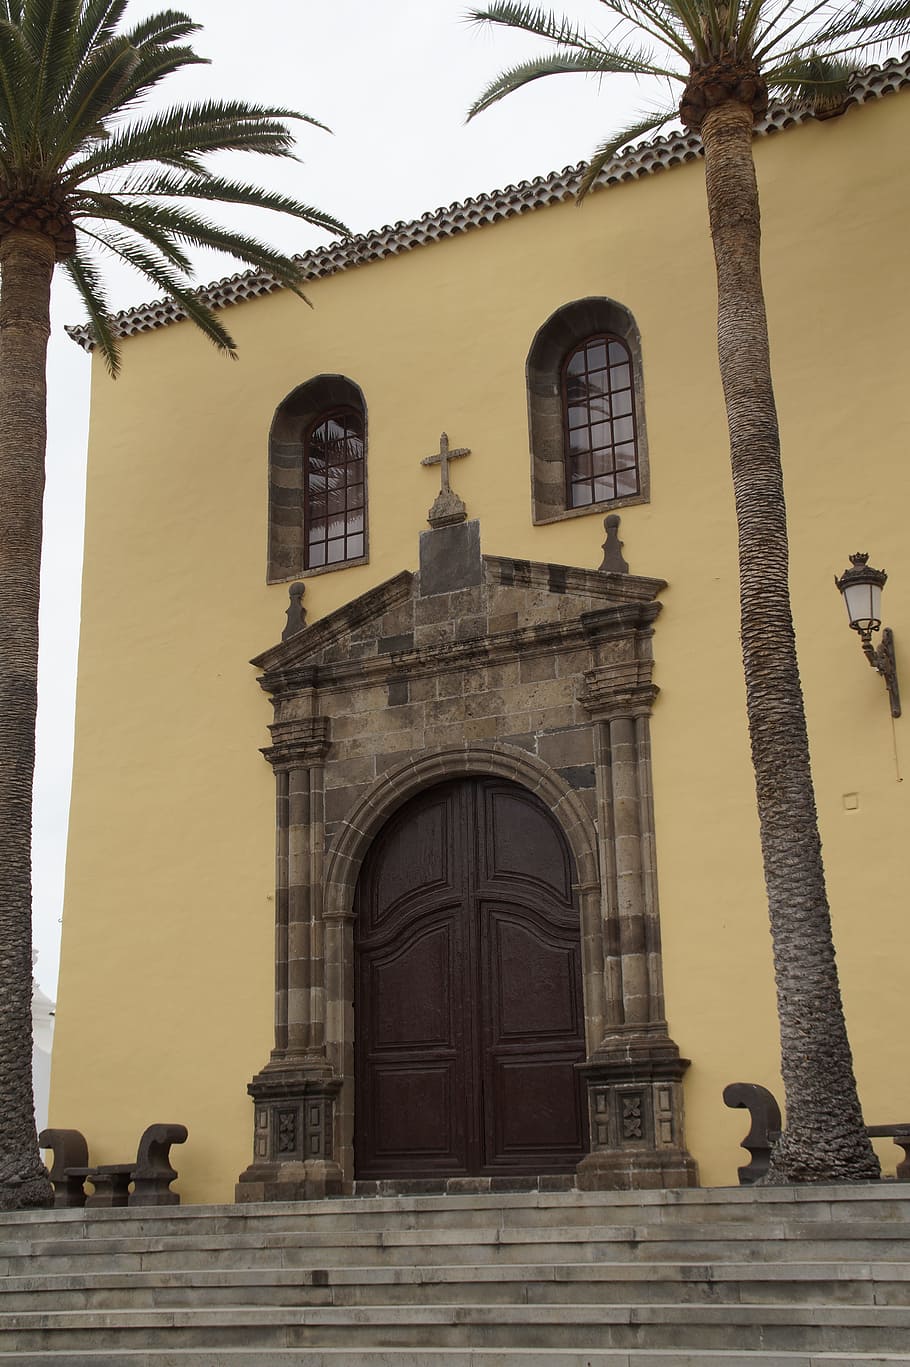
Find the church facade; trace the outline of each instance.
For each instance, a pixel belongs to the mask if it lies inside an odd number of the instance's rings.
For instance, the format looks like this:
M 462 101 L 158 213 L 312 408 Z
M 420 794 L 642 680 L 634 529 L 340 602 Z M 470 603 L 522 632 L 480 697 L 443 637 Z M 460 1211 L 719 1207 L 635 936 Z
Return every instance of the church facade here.
M 123 314 L 124 369 L 115 385 L 94 368 L 75 770 L 50 1123 L 83 1130 L 94 1161 L 118 1161 L 153 1120 L 187 1124 L 178 1187 L 185 1201 L 288 1199 L 370 1189 L 378 1182 L 656 1187 L 734 1182 L 744 1118 L 723 1108 L 722 1088 L 734 1080 L 779 1087 L 774 994 L 738 645 L 736 532 L 713 330 L 714 284 L 697 139 L 672 135 L 618 158 L 579 213 L 570 170 L 308 255 L 310 311 L 257 275 L 237 276 L 205 292 L 229 311 L 241 358 L 231 366 L 163 305 Z M 890 573 L 883 606 L 902 663 L 907 632 L 907 292 L 901 280 L 910 188 L 897 170 L 906 142 L 910 66 L 898 62 L 862 77 L 855 106 L 824 124 L 776 109 L 756 139 L 770 328 L 790 515 L 794 607 L 843 993 L 867 1122 L 903 1120 L 900 1045 L 907 953 L 901 890 L 906 879 L 905 741 L 880 679 L 861 660 L 831 580 L 859 548 Z

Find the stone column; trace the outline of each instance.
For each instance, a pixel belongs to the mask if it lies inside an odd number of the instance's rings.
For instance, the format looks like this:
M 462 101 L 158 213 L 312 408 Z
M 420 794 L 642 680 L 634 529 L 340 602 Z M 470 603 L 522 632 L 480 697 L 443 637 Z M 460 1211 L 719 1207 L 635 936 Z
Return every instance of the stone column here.
M 596 781 L 604 924 L 606 1032 L 582 1068 L 588 1083 L 591 1152 L 578 1167 L 577 1182 L 584 1189 L 685 1186 L 697 1184 L 696 1165 L 684 1147 L 682 1076 L 688 1065 L 669 1036 L 665 1019 L 659 932 L 650 751 L 649 716 L 658 690 L 652 682 L 651 628 L 660 604 L 628 604 L 592 615 L 586 623 L 595 666 L 586 676 L 583 698 L 595 728 Z
M 305 714 L 276 722 L 271 728 L 274 742 L 264 753 L 275 769 L 277 790 L 276 891 L 276 977 L 275 1044 L 268 1063 L 247 1087 L 255 1106 L 254 1158 L 237 1183 L 235 1198 L 238 1202 L 306 1199 L 341 1193 L 342 1175 L 334 1154 L 334 1105 L 342 1081 L 336 1077 L 325 1053 L 325 1000 L 322 909 L 322 867 L 324 832 L 324 763 L 329 744 L 327 718 L 314 715 L 315 691 L 310 689 L 296 696 L 294 710 Z

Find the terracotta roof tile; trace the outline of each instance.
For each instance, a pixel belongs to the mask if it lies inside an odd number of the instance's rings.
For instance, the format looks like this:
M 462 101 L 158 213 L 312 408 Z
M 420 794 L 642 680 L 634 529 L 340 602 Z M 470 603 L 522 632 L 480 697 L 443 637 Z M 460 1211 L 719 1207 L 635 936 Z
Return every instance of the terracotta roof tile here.
M 303 282 L 319 279 L 368 262 L 374 261 L 573 197 L 586 164 L 582 162 L 557 172 L 436 209 L 413 222 L 399 222 L 312 250 L 297 258 L 303 267 Z M 631 180 L 701 157 L 703 148 L 697 134 L 673 132 L 627 149 L 606 164 L 595 183 L 600 187 Z M 249 270 L 224 278 L 197 290 L 198 297 L 216 310 L 282 288 L 268 272 Z M 910 53 L 879 66 L 871 66 L 855 77 L 850 101 L 860 104 L 896 92 L 910 84 Z M 159 300 L 120 312 L 112 318 L 114 335 L 123 338 L 182 320 L 185 312 L 171 300 Z M 807 110 L 776 104 L 756 128 L 757 136 L 773 134 L 813 118 Z M 94 347 L 90 325 L 68 326 L 66 332 L 87 351 Z

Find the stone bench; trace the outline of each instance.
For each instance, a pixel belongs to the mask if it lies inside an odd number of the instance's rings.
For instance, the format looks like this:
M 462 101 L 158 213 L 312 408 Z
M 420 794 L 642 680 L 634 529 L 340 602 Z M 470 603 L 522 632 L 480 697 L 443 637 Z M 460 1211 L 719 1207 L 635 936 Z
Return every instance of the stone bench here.
M 85 1205 L 84 1179 L 75 1175 L 88 1164 L 88 1144 L 80 1131 L 69 1129 L 44 1129 L 38 1137 L 39 1147 L 53 1150 L 53 1162 L 49 1174 L 54 1190 L 54 1208 L 77 1208 Z
M 184 1125 L 159 1123 L 147 1127 L 140 1140 L 135 1161 L 121 1164 L 89 1165 L 87 1141 L 78 1130 L 46 1129 L 39 1136 L 40 1147 L 53 1150 L 54 1160 L 50 1173 L 55 1195 L 54 1208 L 81 1207 L 162 1206 L 179 1204 L 180 1196 L 169 1189 L 178 1174 L 169 1161 L 170 1145 L 186 1142 L 188 1131 Z M 93 1194 L 86 1197 L 84 1181 L 92 1183 Z
M 750 1163 L 738 1169 L 739 1185 L 750 1185 L 760 1180 L 768 1171 L 772 1146 L 781 1133 L 781 1113 L 777 1101 L 769 1090 L 757 1084 L 733 1083 L 724 1088 L 723 1099 L 727 1107 L 748 1109 L 752 1126 L 740 1144 L 750 1155 Z M 905 1155 L 896 1168 L 896 1179 L 910 1181 L 910 1122 L 867 1126 L 866 1131 L 871 1138 L 891 1137 Z

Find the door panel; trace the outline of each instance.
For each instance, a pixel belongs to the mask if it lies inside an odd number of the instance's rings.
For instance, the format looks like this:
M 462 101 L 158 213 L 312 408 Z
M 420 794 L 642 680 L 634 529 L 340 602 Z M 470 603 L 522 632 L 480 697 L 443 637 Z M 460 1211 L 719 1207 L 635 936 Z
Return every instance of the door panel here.
M 356 1078 L 355 1158 L 358 1178 L 569 1171 L 587 1151 L 582 1090 L 575 1065 L 584 1058 L 579 922 L 571 888 L 571 860 L 560 830 L 541 802 L 515 785 L 491 779 L 465 779 L 435 787 L 407 804 L 381 832 L 363 866 L 355 904 Z
M 562 1035 L 574 1046 L 577 1040 L 578 1009 L 576 974 L 577 947 L 547 935 L 517 908 L 486 909 L 487 942 L 488 1006 L 491 1016 L 493 1046 L 516 1039 L 526 1040 L 530 1048 L 535 1038 L 552 1039 Z
M 552 891 L 570 909 L 572 902 L 570 857 L 563 838 L 550 813 L 528 793 L 512 785 L 498 784 L 488 786 L 482 794 L 485 842 L 487 851 L 486 872 L 488 880 L 520 881 L 538 884 L 541 890 Z

